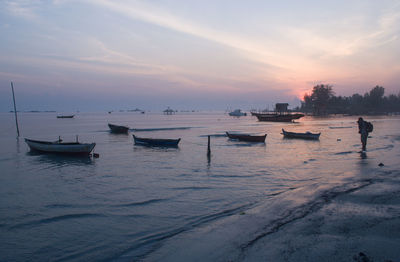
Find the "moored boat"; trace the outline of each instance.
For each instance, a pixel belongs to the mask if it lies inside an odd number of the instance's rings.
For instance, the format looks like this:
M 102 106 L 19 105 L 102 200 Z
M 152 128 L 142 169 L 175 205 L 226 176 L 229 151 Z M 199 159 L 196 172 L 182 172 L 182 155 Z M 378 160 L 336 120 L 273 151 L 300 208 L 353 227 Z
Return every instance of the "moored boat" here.
M 318 140 L 320 136 L 321 133 L 315 133 L 307 132 L 303 133 L 289 132 L 282 129 L 282 135 L 283 133 L 284 137 L 291 138 L 308 139 L 314 140 Z
M 263 121 L 280 122 L 291 122 L 296 119 L 298 119 L 304 116 L 304 114 L 298 113 L 279 113 L 275 112 L 263 113 L 256 113 L 254 112 L 251 114 L 257 117 L 259 121 Z
M 133 134 L 134 142 L 137 145 L 157 146 L 162 147 L 177 147 L 181 139 L 169 139 L 149 138 L 142 138 L 138 137 Z
M 57 115 L 57 118 L 72 118 L 75 116 L 73 115 Z
M 125 126 L 115 125 L 108 123 L 109 128 L 112 133 L 128 133 L 129 129 L 129 127 Z
M 60 140 L 52 142 L 53 141 L 41 141 L 29 139 L 25 138 L 25 142 L 27 143 L 31 150 L 36 151 L 47 153 L 73 154 L 89 154 L 94 148 L 96 144 L 94 143 L 67 142 L 63 142 Z
M 247 116 L 247 113 L 241 111 L 241 109 L 235 109 L 234 111 L 230 112 L 229 113 L 230 116 L 236 116 L 238 117 L 243 116 Z
M 266 138 L 267 134 L 259 136 L 257 136 L 246 134 L 235 134 L 227 132 L 226 131 L 226 135 L 231 139 L 236 139 L 240 141 L 251 142 L 260 142 L 264 143 Z

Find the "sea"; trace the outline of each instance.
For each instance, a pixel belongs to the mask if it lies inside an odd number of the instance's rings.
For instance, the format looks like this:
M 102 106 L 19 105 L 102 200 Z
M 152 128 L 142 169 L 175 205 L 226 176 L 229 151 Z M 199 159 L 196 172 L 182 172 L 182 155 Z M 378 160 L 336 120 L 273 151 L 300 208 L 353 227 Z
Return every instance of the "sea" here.
M 20 137 L 16 135 L 14 113 L 0 113 L 0 261 L 162 261 L 165 254 L 172 260 L 181 261 L 168 247 L 181 249 L 190 248 L 194 235 L 201 239 L 201 229 L 212 227 L 218 230 L 221 221 L 238 216 L 245 220 L 249 210 L 279 202 L 283 211 L 307 209 L 318 197 L 323 187 L 323 197 L 335 197 L 328 192 L 347 192 L 349 183 L 364 181 L 363 173 L 388 172 L 400 169 L 400 116 L 365 116 L 364 119 L 373 123 L 374 129 L 368 138 L 367 153 L 360 153 L 361 145 L 356 116 L 304 117 L 292 123 L 260 122 L 253 116 L 233 117 L 218 111 L 204 112 L 178 112 L 172 115 L 164 115 L 160 112 L 97 112 L 93 113 L 77 112 L 72 119 L 58 119 L 55 112 L 32 113 L 22 112 L 18 114 Z M 53 141 L 60 137 L 65 141 L 96 142 L 94 151 L 99 157 L 78 157 L 36 153 L 29 150 L 24 138 Z M 134 145 L 132 134 L 142 137 L 161 138 L 182 138 L 177 148 L 150 147 Z M 265 143 L 252 143 L 229 140 L 225 131 L 258 135 L 267 134 Z M 288 131 L 322 133 L 317 141 L 283 138 L 282 129 Z M 212 254 L 211 250 L 215 245 L 205 243 L 196 249 L 197 254 L 186 253 L 185 261 L 200 261 L 198 254 Z M 130 126 L 129 134 L 111 134 L 107 123 Z M 252 223 L 252 230 L 261 231 L 271 223 L 279 223 L 276 218 Z M 251 244 L 251 240 L 225 237 L 225 241 L 231 241 L 241 247 Z M 296 207 L 285 204 L 288 191 L 300 202 Z M 308 212 L 289 212 L 294 220 Z M 235 230 L 246 231 L 241 222 Z M 206 148 L 209 136 L 211 155 Z

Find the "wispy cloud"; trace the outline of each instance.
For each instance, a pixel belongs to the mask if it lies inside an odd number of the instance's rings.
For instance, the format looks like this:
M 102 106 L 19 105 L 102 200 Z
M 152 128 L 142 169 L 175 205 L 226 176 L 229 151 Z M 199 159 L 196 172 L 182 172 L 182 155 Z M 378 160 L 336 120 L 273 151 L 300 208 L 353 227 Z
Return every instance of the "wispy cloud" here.
M 369 49 L 382 46 L 398 39 L 400 32 L 398 26 L 400 23 L 400 11 L 396 7 L 383 13 L 381 16 L 377 16 L 375 21 L 369 17 L 363 16 L 359 13 L 360 18 L 349 17 L 343 21 L 339 21 L 333 26 L 325 31 L 327 33 L 321 34 L 321 28 L 305 27 L 299 26 L 288 28 L 287 31 L 293 42 L 297 42 L 303 49 L 303 55 L 310 54 L 314 55 L 318 54 L 321 58 L 346 57 L 361 53 Z M 372 21 L 367 22 L 370 18 Z
M 6 1 L 5 4 L 6 9 L 11 15 L 28 20 L 35 21 L 39 19 L 39 16 L 36 14 L 35 9 L 37 6 L 34 2 L 27 0 L 18 0 L 14 1 Z M 39 3 L 41 2 L 36 2 Z
M 251 60 L 260 64 L 260 68 L 264 68 L 265 73 L 270 75 L 283 73 L 293 77 L 300 74 L 304 76 L 312 71 L 317 74 L 322 73 L 321 58 L 326 62 L 333 58 L 349 57 L 374 46 L 381 45 L 396 40 L 397 36 L 393 30 L 398 28 L 393 25 L 399 22 L 398 14 L 394 11 L 386 13 L 382 17 L 378 17 L 379 23 L 378 27 L 359 32 L 355 26 L 354 31 L 348 30 L 342 32 L 342 28 L 352 27 L 353 17 L 349 17 L 347 22 L 340 21 L 337 26 L 331 28 L 331 35 L 321 34 L 320 29 L 293 23 L 291 27 L 281 25 L 277 26 L 278 35 L 271 39 L 262 39 L 245 37 L 238 32 L 232 34 L 227 31 L 215 30 L 186 18 L 176 15 L 165 9 L 152 5 L 147 2 L 132 1 L 126 2 L 117 2 L 106 0 L 86 0 L 91 4 L 105 8 L 134 20 L 139 20 L 171 30 L 183 33 L 211 41 L 232 49 L 241 54 L 243 58 Z M 359 23 L 363 22 L 361 18 Z
M 276 53 L 269 51 L 265 48 L 266 43 L 259 43 L 252 41 L 248 41 L 243 37 L 227 33 L 228 32 L 214 30 L 195 23 L 189 20 L 174 15 L 167 11 L 146 3 L 134 1 L 128 3 L 130 4 L 103 0 L 86 0 L 94 5 L 103 7 L 128 17 L 132 19 L 139 20 L 165 28 L 171 30 L 184 33 L 223 45 L 237 50 L 246 53 L 246 56 L 258 62 L 271 65 L 270 61 L 274 61 L 277 55 Z

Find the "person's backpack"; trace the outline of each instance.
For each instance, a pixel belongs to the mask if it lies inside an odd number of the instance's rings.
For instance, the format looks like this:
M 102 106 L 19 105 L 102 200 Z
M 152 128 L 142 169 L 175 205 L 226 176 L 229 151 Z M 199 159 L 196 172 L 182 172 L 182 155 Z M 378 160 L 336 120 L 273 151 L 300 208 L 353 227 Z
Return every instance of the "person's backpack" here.
M 368 133 L 372 132 L 373 130 L 373 124 L 371 122 L 367 122 L 366 120 L 366 128 Z

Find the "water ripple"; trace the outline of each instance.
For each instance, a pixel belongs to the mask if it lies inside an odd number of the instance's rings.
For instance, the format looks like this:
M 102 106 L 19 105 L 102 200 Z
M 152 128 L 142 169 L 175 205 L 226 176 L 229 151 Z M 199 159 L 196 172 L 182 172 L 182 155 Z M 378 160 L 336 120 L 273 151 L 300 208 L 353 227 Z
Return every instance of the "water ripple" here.
M 145 258 L 149 254 L 153 252 L 158 247 L 160 242 L 164 241 L 184 232 L 185 232 L 194 228 L 213 221 L 236 214 L 240 213 L 240 212 L 249 208 L 255 204 L 253 203 L 247 204 L 206 215 L 196 217 L 192 217 L 191 221 L 185 224 L 181 227 L 176 228 L 172 230 L 162 231 L 154 234 L 150 234 L 138 239 L 136 242 L 137 244 L 126 250 L 125 249 L 124 255 L 120 256 L 126 258 L 130 261 L 134 261 L 138 260 Z
M 152 199 L 148 200 L 139 202 L 125 203 L 126 204 L 113 205 L 116 207 L 125 207 L 140 206 L 149 205 L 155 203 L 164 202 L 162 201 L 167 201 L 170 199 Z
M 344 155 L 354 153 L 354 151 L 343 151 L 345 152 L 340 152 L 333 154 L 336 155 Z
M 71 219 L 91 218 L 96 217 L 104 217 L 104 215 L 91 213 L 83 213 L 79 214 L 70 214 L 58 216 L 37 220 L 32 221 L 24 223 L 22 223 L 9 227 L 9 229 L 17 229 L 45 224 L 53 223 Z
M 175 130 L 185 130 L 190 129 L 195 127 L 167 127 L 165 128 L 138 128 L 130 129 L 130 131 L 141 132 L 160 131 L 164 131 Z

